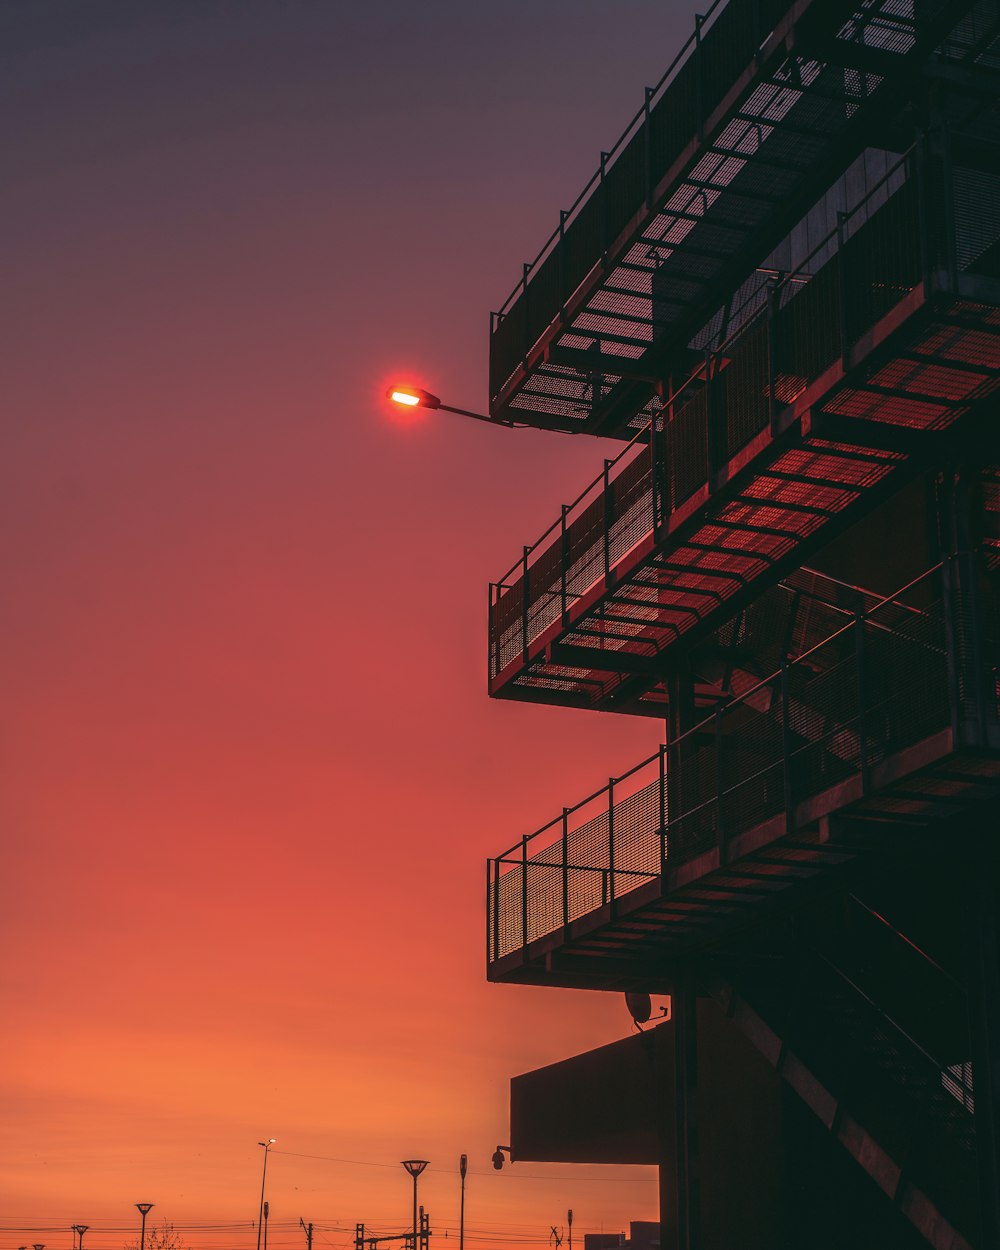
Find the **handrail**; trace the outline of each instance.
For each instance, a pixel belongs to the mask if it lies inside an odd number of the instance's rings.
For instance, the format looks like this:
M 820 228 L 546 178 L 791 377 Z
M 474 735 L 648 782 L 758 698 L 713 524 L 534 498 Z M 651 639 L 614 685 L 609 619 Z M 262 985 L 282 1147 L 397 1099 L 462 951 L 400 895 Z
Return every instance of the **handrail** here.
M 885 927 L 898 940 L 913 950 L 920 958 L 957 987 L 964 990 L 961 980 L 946 969 L 911 939 L 897 929 L 892 923 L 851 891 L 849 898 L 871 917 Z
M 948 1066 L 927 1051 L 923 1045 L 915 1039 L 892 1017 L 887 1013 L 840 968 L 827 956 L 822 951 L 815 951 L 817 957 L 883 1020 L 901 1036 L 926 1061 L 939 1072 L 945 1072 Z
M 795 657 L 794 664 L 799 664 L 840 636 L 856 628 L 857 620 L 868 620 L 871 615 L 895 600 L 941 568 L 943 562 L 939 561 L 891 595 L 886 596 L 870 607 L 867 611 L 860 614 L 806 651 Z M 743 692 L 736 698 L 721 704 L 703 720 L 672 741 L 671 745 L 679 743 L 703 730 L 706 723 L 722 712 L 746 702 L 751 697 L 781 678 L 781 668 L 761 680 L 754 686 Z
M 507 580 L 523 569 L 525 560 L 537 551 L 548 538 L 558 531 L 569 513 L 579 505 L 594 488 L 607 481 L 609 472 L 641 440 L 649 436 L 652 442 L 653 426 L 658 417 L 653 417 L 636 431 L 626 445 L 580 493 L 562 512 L 535 542 L 525 548 L 520 558 L 494 583 L 499 598 L 503 591 L 510 589 Z M 906 165 L 920 144 L 912 144 L 870 189 L 862 200 L 845 215 L 842 223 L 829 232 L 799 263 L 796 268 L 783 276 L 774 285 L 774 290 L 779 293 L 794 284 L 801 285 L 801 277 L 811 263 L 832 241 L 843 237 L 846 223 L 867 208 L 868 204 Z M 661 412 L 670 409 L 693 384 L 714 372 L 714 363 L 739 340 L 758 319 L 766 314 L 766 308 L 756 308 L 720 345 L 705 352 L 714 362 L 710 370 L 705 359 L 661 401 Z
M 592 188 L 607 174 L 608 159 L 616 156 L 640 122 L 644 120 L 653 101 L 681 65 L 692 48 L 698 46 L 703 34 L 705 25 L 728 0 L 713 0 L 706 13 L 697 17 L 695 29 L 682 46 L 653 89 L 647 89 L 647 99 L 630 121 L 572 204 L 561 216 L 561 222 L 544 243 L 533 261 L 525 263 L 522 278 L 515 286 L 495 315 L 498 320 L 505 316 L 522 290 L 526 290 L 528 276 L 542 261 L 556 240 L 561 238 L 567 224 L 587 197 Z
M 757 693 L 781 679 L 782 671 L 781 667 L 736 697 L 718 705 L 713 711 L 691 728 L 660 746 L 657 751 L 617 777 L 609 778 L 613 787 L 654 763 L 664 754 L 691 737 L 704 732 L 706 726 L 718 716 L 744 704 Z M 797 665 L 839 637 L 854 629 L 858 620 L 867 621 L 871 616 L 909 591 L 942 568 L 942 562 L 938 562 L 892 594 L 881 598 L 866 611 L 852 618 L 851 622 L 839 628 L 808 650 L 795 658 L 791 665 Z M 561 823 L 567 815 L 576 812 L 607 792 L 609 787 L 605 784 L 530 834 L 525 835 L 509 848 L 491 859 L 498 865 L 516 852 L 520 854 L 526 845 Z M 699 808 L 695 808 L 682 814 L 686 817 Z M 713 802 L 713 797 L 700 806 L 706 806 Z

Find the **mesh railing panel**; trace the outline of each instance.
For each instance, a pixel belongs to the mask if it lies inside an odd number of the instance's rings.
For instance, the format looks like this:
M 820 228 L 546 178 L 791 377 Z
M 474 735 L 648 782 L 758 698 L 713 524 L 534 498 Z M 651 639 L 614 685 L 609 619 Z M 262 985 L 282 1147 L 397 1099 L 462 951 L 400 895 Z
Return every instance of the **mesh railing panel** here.
M 923 273 L 917 181 L 906 179 L 906 161 L 895 167 L 840 229 L 816 250 L 826 261 L 814 274 L 805 269 L 784 279 L 771 303 L 687 382 L 671 403 L 663 437 L 623 454 L 606 482 L 595 482 L 567 514 L 564 533 L 558 524 L 531 549 L 527 578 L 513 569 L 498 589 L 491 619 L 491 677 L 516 658 L 616 562 L 653 530 L 655 519 L 679 507 L 709 480 L 710 427 L 717 431 L 718 454 L 732 456 L 770 424 L 773 391 L 777 404 L 790 403 L 843 352 L 845 342 L 861 335 L 914 287 Z M 891 419 L 887 402 L 880 399 L 883 411 L 864 415 Z M 664 458 L 654 466 L 653 454 Z M 838 239 L 847 239 L 838 252 Z
M 939 571 L 933 570 L 893 599 L 873 604 L 849 587 L 828 584 L 828 596 L 866 604 L 868 611 L 749 692 L 633 770 L 626 788 L 615 782 L 569 813 L 564 827 L 557 821 L 492 863 L 491 952 L 498 958 L 658 876 L 663 862 L 673 868 L 785 811 L 788 797 L 797 803 L 870 768 L 886 757 L 928 737 L 951 723 L 943 609 L 938 596 Z M 828 579 L 803 577 L 800 592 L 822 590 Z

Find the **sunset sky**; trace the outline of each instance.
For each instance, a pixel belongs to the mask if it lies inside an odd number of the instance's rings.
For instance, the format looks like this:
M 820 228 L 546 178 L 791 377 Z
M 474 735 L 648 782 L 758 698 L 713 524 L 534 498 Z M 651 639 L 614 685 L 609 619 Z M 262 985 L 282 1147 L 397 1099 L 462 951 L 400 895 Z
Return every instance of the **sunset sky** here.
M 697 4 L 672 0 L 8 0 L 0 9 L 4 428 L 2 814 L 3 1057 L 0 1084 L 0 1250 L 35 1243 L 70 1250 L 70 1223 L 90 1224 L 85 1250 L 121 1250 L 146 1199 L 198 1250 L 254 1250 L 263 1137 L 278 1138 L 268 1169 L 272 1250 L 305 1247 L 299 1217 L 317 1224 L 316 1249 L 352 1245 L 355 1222 L 391 1232 L 409 1224 L 411 1188 L 398 1159 L 431 1159 L 420 1189 L 442 1249 L 458 1233 L 458 1155 L 470 1154 L 466 1217 L 470 1246 L 541 1245 L 573 1206 L 576 1236 L 657 1216 L 653 1170 L 514 1165 L 494 1174 L 489 1155 L 508 1135 L 508 1077 L 630 1032 L 621 996 L 487 986 L 484 974 L 484 861 L 656 747 L 657 723 L 492 701 L 486 697 L 486 589 L 598 470 L 607 445 L 427 413 L 401 420 L 381 398 L 388 381 L 406 377 L 462 407 L 485 409 L 489 319 L 688 33 Z

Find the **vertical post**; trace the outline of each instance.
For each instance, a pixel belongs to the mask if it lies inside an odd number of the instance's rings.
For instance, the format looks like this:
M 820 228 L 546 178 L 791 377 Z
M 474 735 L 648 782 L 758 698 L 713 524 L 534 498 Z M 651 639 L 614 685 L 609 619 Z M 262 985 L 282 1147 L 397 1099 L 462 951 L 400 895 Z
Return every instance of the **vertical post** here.
M 499 671 L 498 654 L 498 640 L 496 636 L 495 621 L 495 599 L 498 595 L 496 584 L 491 582 L 488 591 L 488 675 L 490 679 L 494 678 Z
M 522 948 L 526 950 L 528 943 L 528 887 L 527 883 L 528 865 L 528 859 L 527 850 L 528 838 L 525 834 L 522 839 L 522 852 L 521 909 L 522 941 Z
M 600 190 L 599 188 L 601 211 L 601 244 L 602 262 L 606 264 L 609 241 L 609 223 L 607 196 L 606 169 L 606 164 L 609 153 L 602 151 L 600 155 Z
M 778 316 L 780 300 L 780 288 L 777 281 L 772 278 L 769 282 L 767 298 L 767 332 L 769 425 L 772 437 L 777 437 L 778 405 L 776 389 L 778 373 L 778 345 L 777 338 L 779 321 Z
M 716 772 L 716 783 L 717 799 L 716 803 L 717 837 L 720 867 L 727 863 L 727 838 L 725 805 L 724 801 L 725 787 L 724 736 L 722 726 L 722 705 L 717 705 L 714 718 L 714 733 Z
M 697 107 L 698 120 L 697 127 L 697 134 L 699 139 L 703 139 L 704 135 L 705 111 L 706 107 L 705 72 L 702 32 L 702 26 L 705 20 L 705 14 L 695 14 L 695 50 L 696 72 Z
M 570 292 L 569 288 L 568 263 L 565 242 L 565 225 L 569 215 L 567 211 L 560 209 L 559 220 L 559 272 L 560 294 L 560 309 L 561 315 L 565 321 L 565 306 Z
M 526 663 L 529 640 L 529 559 L 530 549 L 527 545 L 523 547 L 522 569 L 522 654 Z
M 612 915 L 614 915 L 616 894 L 615 875 L 614 817 L 614 790 L 615 778 L 611 777 L 608 784 L 608 851 L 610 900 Z
M 568 823 L 569 809 L 564 806 L 562 816 L 562 899 L 563 925 L 569 927 L 569 897 L 568 864 L 569 843 L 568 830 Z
M 922 134 L 915 147 L 913 159 L 913 177 L 916 187 L 917 215 L 920 255 L 920 272 L 924 290 L 925 301 L 930 299 L 932 283 L 932 247 L 930 237 L 931 223 L 933 216 L 927 201 L 928 193 L 927 165 L 926 158 L 927 136 Z
M 975 838 L 969 866 L 971 878 L 968 894 L 972 902 L 969 930 L 969 997 L 975 1107 L 974 1116 L 983 1250 L 1000 1250 L 1000 1187 L 996 1184 L 1000 1169 L 1000 901 L 997 889 L 997 855 L 993 844 L 995 830 L 979 829 Z
M 500 896 L 500 858 L 493 861 L 493 957 L 495 962 L 499 957 L 499 918 Z
M 697 1061 L 697 1000 L 690 982 L 684 977 L 674 988 L 671 1007 L 675 1036 L 675 1173 L 677 1244 L 680 1250 L 698 1250 L 700 1243 L 700 1188 L 698 1178 L 698 1138 L 695 1100 L 698 1082 Z
M 836 216 L 837 250 L 837 271 L 839 298 L 839 316 L 840 354 L 845 370 L 848 366 L 848 359 L 851 343 L 851 321 L 848 305 L 849 292 L 845 250 L 846 240 L 846 224 L 848 215 L 838 209 Z
M 364 1250 L 365 1230 L 365 1225 L 360 1223 L 356 1224 L 355 1239 L 355 1250 Z
M 531 266 L 527 261 L 523 265 L 522 281 L 523 345 L 523 360 L 526 365 L 529 350 L 532 344 L 529 322 L 528 276 Z
M 950 291 L 956 293 L 958 285 L 958 269 L 954 198 L 955 188 L 952 168 L 950 132 L 946 121 L 940 128 L 941 170 L 941 183 L 943 202 L 943 220 L 945 255 Z
M 865 622 L 863 614 L 859 612 L 855 614 L 854 632 L 857 673 L 857 687 L 858 709 L 857 726 L 860 767 L 863 794 L 868 795 L 870 788 L 870 770 L 867 737 L 867 719 L 866 710 L 868 698 L 867 679 L 865 668 L 865 636 L 864 632 Z
M 668 807 L 667 800 L 666 754 L 668 747 L 666 742 L 659 746 L 659 820 L 660 842 L 660 877 L 665 877 L 668 857 L 667 832 Z
M 492 906 L 492 860 L 486 859 L 486 969 L 489 970 L 490 959 L 496 959 L 496 945 L 493 934 L 496 927 L 496 914 Z
M 562 623 L 564 627 L 568 625 L 568 571 L 570 558 L 567 519 L 568 506 L 562 503 L 561 512 L 560 555 L 561 571 L 561 611 Z
M 460 1157 L 461 1194 L 460 1209 L 460 1243 L 459 1250 L 464 1250 L 464 1219 L 465 1197 L 465 1183 L 467 1171 L 468 1160 L 467 1156 L 464 1152 Z
M 610 486 L 609 472 L 612 462 L 605 458 L 603 472 L 604 514 L 604 566 L 605 576 L 610 575 L 611 561 L 611 532 L 614 516 L 614 510 Z
M 783 792 L 786 833 L 794 833 L 796 825 L 795 810 L 795 799 L 791 761 L 792 737 L 789 698 L 789 681 L 787 656 L 783 654 L 781 662 L 780 683 L 782 738 Z

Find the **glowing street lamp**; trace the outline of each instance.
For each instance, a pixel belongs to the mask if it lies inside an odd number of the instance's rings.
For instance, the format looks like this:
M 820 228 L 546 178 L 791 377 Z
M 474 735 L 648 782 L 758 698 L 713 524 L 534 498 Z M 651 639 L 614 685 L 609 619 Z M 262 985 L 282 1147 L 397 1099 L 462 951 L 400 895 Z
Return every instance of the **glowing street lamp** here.
M 494 424 L 513 428 L 515 423 L 509 420 L 493 418 L 487 415 L 444 404 L 439 397 L 424 389 L 406 384 L 397 384 L 390 387 L 386 393 L 387 398 L 403 408 L 411 408 L 422 407 L 434 410 L 438 409 Z
M 78 1235 L 79 1241 L 79 1250 L 83 1250 L 83 1237 L 85 1232 L 88 1231 L 89 1226 L 81 1224 L 72 1225 L 74 1232 Z

